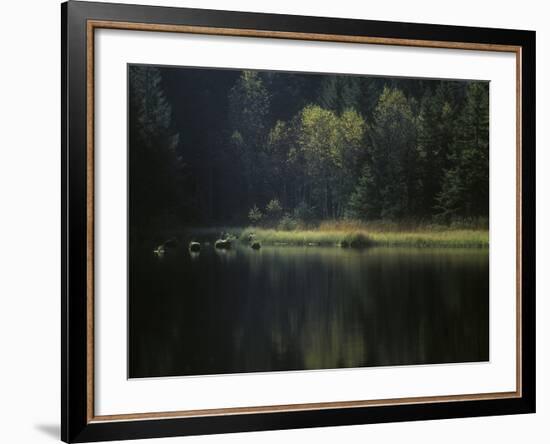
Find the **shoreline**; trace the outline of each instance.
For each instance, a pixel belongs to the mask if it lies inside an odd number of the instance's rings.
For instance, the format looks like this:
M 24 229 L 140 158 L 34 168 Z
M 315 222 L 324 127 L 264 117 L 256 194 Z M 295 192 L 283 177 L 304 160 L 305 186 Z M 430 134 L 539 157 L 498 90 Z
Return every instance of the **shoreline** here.
M 327 246 L 343 248 L 386 247 L 448 248 L 489 248 L 489 231 L 485 229 L 456 229 L 450 228 L 430 230 L 426 229 L 410 230 L 380 230 L 363 228 L 355 229 L 327 229 L 321 228 L 286 230 L 281 230 L 273 228 L 249 227 L 221 227 L 200 228 L 185 230 L 194 240 L 213 239 L 225 232 L 231 239 L 245 244 L 250 243 L 252 239 L 263 245 L 282 246 Z

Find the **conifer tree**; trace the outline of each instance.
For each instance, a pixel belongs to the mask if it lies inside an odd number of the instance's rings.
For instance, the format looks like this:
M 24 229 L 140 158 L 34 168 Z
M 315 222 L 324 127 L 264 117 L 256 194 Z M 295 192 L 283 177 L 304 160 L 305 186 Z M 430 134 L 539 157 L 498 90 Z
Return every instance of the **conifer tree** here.
M 167 101 L 162 85 L 162 77 L 159 68 L 143 66 L 131 66 L 129 73 L 129 103 L 130 147 L 129 158 L 131 171 L 130 194 L 137 198 L 131 198 L 132 206 L 130 210 L 136 221 L 136 225 L 147 227 L 166 219 L 178 204 L 180 189 L 182 166 L 176 151 L 180 135 L 171 130 L 171 106 Z
M 446 170 L 441 191 L 437 197 L 439 216 L 445 219 L 456 217 L 488 216 L 489 207 L 488 203 L 489 195 L 489 94 L 488 83 L 473 82 L 468 85 L 465 106 L 458 120 L 457 136 L 449 156 L 451 167 Z

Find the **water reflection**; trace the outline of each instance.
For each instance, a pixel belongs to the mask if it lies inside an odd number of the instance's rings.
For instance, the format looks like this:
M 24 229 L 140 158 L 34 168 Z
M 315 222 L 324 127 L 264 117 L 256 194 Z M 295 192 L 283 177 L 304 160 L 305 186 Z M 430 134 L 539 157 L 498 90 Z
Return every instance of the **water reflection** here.
M 392 365 L 480 361 L 488 359 L 489 338 L 488 331 L 488 250 L 432 250 L 375 248 L 363 250 L 315 247 L 262 247 L 260 251 L 238 246 L 231 250 L 217 250 L 212 247 L 201 249 L 200 256 L 192 258 L 184 248 L 165 255 L 161 262 L 145 250 L 132 256 L 130 281 L 130 377 L 186 375 Z

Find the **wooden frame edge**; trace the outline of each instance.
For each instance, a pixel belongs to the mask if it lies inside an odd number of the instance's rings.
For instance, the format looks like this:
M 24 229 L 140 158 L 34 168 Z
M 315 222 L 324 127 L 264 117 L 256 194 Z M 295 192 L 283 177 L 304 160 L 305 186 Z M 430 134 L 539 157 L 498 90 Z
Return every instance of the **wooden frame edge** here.
M 461 49 L 500 52 L 516 52 L 522 48 L 516 45 L 509 45 L 428 40 L 361 36 L 330 34 L 310 33 L 231 28 L 183 25 L 154 24 L 134 22 L 99 20 L 89 19 L 86 25 L 93 30 L 97 28 L 155 32 L 187 33 L 192 34 L 240 37 L 273 38 L 277 39 L 347 43 L 372 44 L 390 46 L 400 46 L 451 49 Z
M 87 187 L 86 197 L 87 217 L 87 294 L 86 299 L 87 321 L 87 397 L 86 402 L 87 424 L 92 424 L 132 420 L 152 420 L 174 418 L 190 418 L 247 414 L 292 412 L 346 408 L 374 407 L 423 403 L 430 404 L 448 402 L 457 402 L 522 398 L 522 380 L 522 194 L 522 46 L 494 44 L 392 38 L 327 34 L 322 34 L 199 26 L 155 24 L 133 22 L 87 19 L 86 24 L 86 104 L 87 114 L 86 125 L 87 143 L 86 147 L 87 171 L 86 181 Z M 506 392 L 437 396 L 430 396 L 372 400 L 331 402 L 192 410 L 136 413 L 108 415 L 95 415 L 94 356 L 94 153 L 94 29 L 116 29 L 138 31 L 183 33 L 243 37 L 251 37 L 330 42 L 430 48 L 471 50 L 514 53 L 516 57 L 516 391 Z
M 520 398 L 521 394 L 517 392 L 505 392 L 482 394 L 415 397 L 357 401 L 342 401 L 298 404 L 287 404 L 266 406 L 222 408 L 214 409 L 203 409 L 180 411 L 175 411 L 103 415 L 93 417 L 90 423 L 108 422 L 134 420 L 146 420 L 176 418 L 190 418 L 220 416 L 226 416 L 242 414 L 283 413 L 309 410 L 314 411 L 344 408 L 381 407 L 396 405 L 408 405 L 420 403 L 429 404 L 444 402 L 456 402 Z
M 86 286 L 87 290 L 86 299 L 87 321 L 86 325 L 87 335 L 87 400 L 86 410 L 88 423 L 94 419 L 95 404 L 94 365 L 95 360 L 94 319 L 95 315 L 94 308 L 94 253 L 95 249 L 94 238 L 94 192 L 95 188 L 94 173 L 94 135 L 95 121 L 94 112 L 95 108 L 94 91 L 94 26 L 87 26 L 86 33 L 86 108 L 87 115 L 86 134 L 87 138 L 86 155 L 86 211 L 87 217 L 86 224 L 87 266 L 86 264 L 87 278 Z

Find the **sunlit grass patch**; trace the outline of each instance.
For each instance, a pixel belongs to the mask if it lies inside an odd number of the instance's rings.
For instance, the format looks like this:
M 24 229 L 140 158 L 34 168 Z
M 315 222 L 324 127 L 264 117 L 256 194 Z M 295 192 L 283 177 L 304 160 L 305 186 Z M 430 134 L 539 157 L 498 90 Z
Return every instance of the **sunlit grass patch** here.
M 489 247 L 489 235 L 488 230 L 474 229 L 455 230 L 451 229 L 443 230 L 392 231 L 368 229 L 357 226 L 332 226 L 321 224 L 319 228 L 315 229 L 285 231 L 281 230 L 250 227 L 243 229 L 239 238 L 243 241 L 249 241 L 253 238 L 266 245 L 325 246 L 334 246 L 358 248 L 378 245 L 379 246 L 441 247 Z

